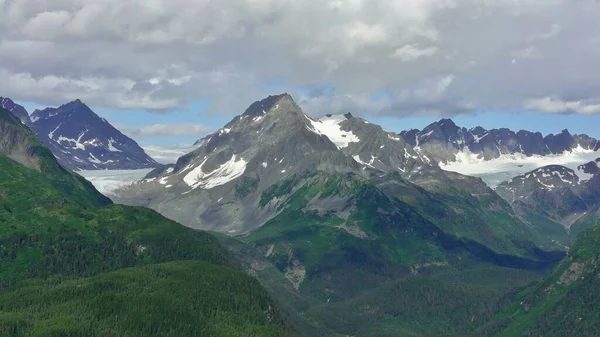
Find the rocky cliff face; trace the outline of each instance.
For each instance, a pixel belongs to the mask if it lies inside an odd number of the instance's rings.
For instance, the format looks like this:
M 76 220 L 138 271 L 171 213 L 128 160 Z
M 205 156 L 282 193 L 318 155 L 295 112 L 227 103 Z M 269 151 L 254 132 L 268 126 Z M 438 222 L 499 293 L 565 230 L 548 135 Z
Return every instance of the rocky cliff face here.
M 8 111 L 19 119 L 24 125 L 31 126 L 31 120 L 29 114 L 23 106 L 16 104 L 9 98 L 0 97 L 0 107 Z
M 0 108 L 0 152 L 7 156 L 9 158 L 31 169 L 40 170 L 40 163 L 39 158 L 34 154 L 39 145 L 39 143 L 35 141 L 27 131 L 19 118 L 13 115 L 7 110 Z

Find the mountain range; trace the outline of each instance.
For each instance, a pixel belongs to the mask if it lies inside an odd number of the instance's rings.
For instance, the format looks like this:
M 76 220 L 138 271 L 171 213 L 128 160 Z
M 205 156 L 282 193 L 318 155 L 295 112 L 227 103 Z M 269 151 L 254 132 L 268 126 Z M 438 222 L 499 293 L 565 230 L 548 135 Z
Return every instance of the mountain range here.
M 143 207 L 114 205 L 80 177 L 63 167 L 23 120 L 0 108 L 0 175 L 12 178 L 0 184 L 0 333 L 23 337 L 33 331 L 63 335 L 79 335 L 111 330 L 114 334 L 242 336 L 497 336 L 567 335 L 572 330 L 583 336 L 595 336 L 599 330 L 596 298 L 588 296 L 596 286 L 600 248 L 594 226 L 600 217 L 594 196 L 598 160 L 573 168 L 557 165 L 536 169 L 492 189 L 480 179 L 441 169 L 444 163 L 397 135 L 350 114 L 310 118 L 286 93 L 257 101 L 219 130 L 198 141 L 197 148 L 170 165 L 159 166 L 140 181 L 116 193 L 116 202 L 147 206 L 188 227 L 213 230 L 213 234 L 186 228 Z M 86 141 L 85 132 L 95 132 L 96 122 L 83 129 L 66 118 L 50 122 L 70 140 Z M 77 100 L 59 108 L 34 112 L 33 123 L 84 109 Z M 565 225 L 572 211 L 561 202 L 578 198 L 573 207 L 581 214 Z M 558 193 L 539 199 L 541 193 Z
M 469 129 L 457 126 L 451 119 L 442 119 L 429 125 L 422 130 L 414 129 L 403 131 L 399 135 L 420 153 L 438 162 L 445 164 L 456 161 L 478 158 L 486 161 L 500 157 L 504 155 L 543 156 L 579 150 L 597 151 L 600 147 L 599 141 L 584 134 L 580 135 L 573 135 L 566 129 L 557 135 L 551 134 L 544 136 L 539 132 L 534 132 L 523 130 L 517 132 L 504 128 L 487 130 L 481 127 L 476 127 Z
M 330 195 L 315 194 L 308 202 L 304 211 L 316 211 L 320 214 L 331 212 L 351 214 L 357 210 L 356 193 L 350 186 L 354 185 L 372 188 L 387 198 L 398 199 L 413 206 L 425 216 L 454 232 L 482 241 L 482 237 L 473 233 L 490 229 L 474 223 L 485 217 L 498 224 L 493 230 L 501 232 L 504 227 L 518 228 L 520 224 L 513 221 L 513 216 L 497 217 L 492 213 L 501 211 L 511 215 L 510 206 L 479 179 L 441 170 L 436 163 L 418 153 L 400 137 L 353 115 L 328 116 L 318 119 L 307 116 L 288 94 L 283 94 L 255 102 L 244 112 L 222 128 L 199 143 L 197 149 L 179 159 L 176 164 L 164 166 L 152 172 L 143 180 L 117 193 L 114 197 L 121 202 L 148 206 L 190 227 L 240 234 L 249 233 L 281 214 L 291 200 L 294 193 L 314 184 L 338 182 Z M 489 242 L 510 250 L 513 244 L 499 244 L 508 239 L 490 234 Z M 479 214 L 462 211 L 459 206 L 463 201 L 481 208 Z M 430 211 L 432 201 L 444 218 L 443 222 Z M 442 202 L 438 195 L 453 197 Z
M 0 106 L 16 116 L 38 136 L 40 140 L 50 148 L 52 152 L 62 165 L 70 169 L 76 170 L 136 169 L 157 167 L 158 163 L 146 154 L 142 148 L 133 140 L 114 128 L 109 122 L 95 114 L 89 107 L 79 100 L 72 101 L 57 108 L 46 108 L 42 110 L 35 110 L 30 116 L 25 108 L 6 98 L 0 98 Z

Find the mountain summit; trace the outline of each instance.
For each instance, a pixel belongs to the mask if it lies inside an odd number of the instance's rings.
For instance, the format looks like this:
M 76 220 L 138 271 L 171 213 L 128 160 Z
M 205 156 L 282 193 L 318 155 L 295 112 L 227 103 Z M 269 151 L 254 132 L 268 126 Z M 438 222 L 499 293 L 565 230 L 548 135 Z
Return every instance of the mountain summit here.
M 42 141 L 49 147 L 62 164 L 71 169 L 78 170 L 117 169 L 136 169 L 157 167 L 157 163 L 145 153 L 143 149 L 133 140 L 120 132 L 107 121 L 97 115 L 85 104 L 78 99 L 57 108 L 46 108 L 42 110 L 35 110 L 31 116 L 32 123 L 31 127 Z

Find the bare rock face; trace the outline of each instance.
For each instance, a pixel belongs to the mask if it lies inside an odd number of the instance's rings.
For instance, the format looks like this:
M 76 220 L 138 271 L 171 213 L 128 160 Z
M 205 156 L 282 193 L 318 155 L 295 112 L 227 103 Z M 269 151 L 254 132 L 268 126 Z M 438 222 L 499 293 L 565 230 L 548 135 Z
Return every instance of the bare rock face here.
M 0 108 L 0 152 L 15 161 L 31 169 L 40 170 L 40 163 L 34 152 L 37 144 L 25 130 L 20 119 L 13 115 L 8 111 Z
M 23 124 L 27 126 L 31 126 L 31 120 L 28 113 L 24 107 L 20 105 L 14 103 L 10 98 L 0 97 L 0 107 L 6 110 L 12 114 L 20 120 Z

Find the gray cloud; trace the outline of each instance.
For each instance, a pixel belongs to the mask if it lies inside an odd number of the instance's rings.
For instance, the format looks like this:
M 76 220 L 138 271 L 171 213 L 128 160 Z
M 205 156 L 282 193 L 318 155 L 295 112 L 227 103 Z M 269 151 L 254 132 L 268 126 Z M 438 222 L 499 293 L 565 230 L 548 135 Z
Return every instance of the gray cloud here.
M 184 107 L 189 100 L 209 99 L 211 113 L 230 114 L 239 113 L 251 102 L 267 94 L 265 85 L 281 83 L 313 114 L 350 110 L 378 115 L 436 114 L 447 115 L 490 109 L 534 109 L 547 112 L 598 113 L 594 103 L 600 89 L 600 70 L 597 66 L 600 50 L 600 5 L 592 0 L 497 0 L 493 1 L 477 0 L 236 0 L 222 1 L 200 0 L 52 0 L 0 0 L 0 94 L 14 98 L 55 105 L 78 96 L 94 107 L 141 108 L 159 112 Z M 298 87 L 316 87 L 310 95 L 304 95 L 294 90 Z M 333 87 L 335 93 L 318 90 L 322 87 Z
M 524 104 L 525 109 L 550 113 L 568 113 L 591 114 L 596 114 L 600 113 L 600 99 L 592 99 L 585 101 L 567 101 L 559 99 L 555 99 L 550 97 L 543 97 L 543 98 L 527 100 Z

